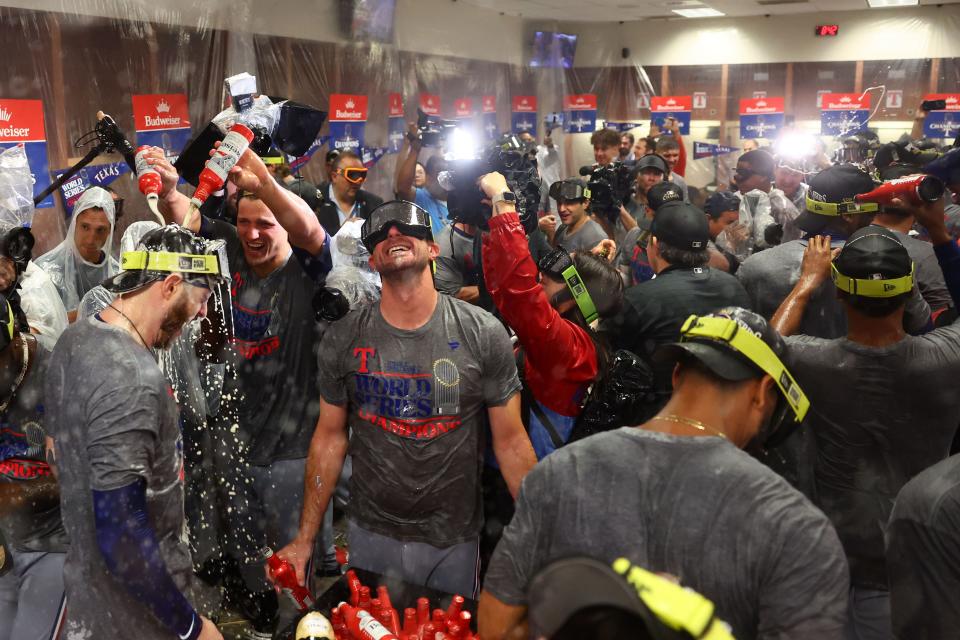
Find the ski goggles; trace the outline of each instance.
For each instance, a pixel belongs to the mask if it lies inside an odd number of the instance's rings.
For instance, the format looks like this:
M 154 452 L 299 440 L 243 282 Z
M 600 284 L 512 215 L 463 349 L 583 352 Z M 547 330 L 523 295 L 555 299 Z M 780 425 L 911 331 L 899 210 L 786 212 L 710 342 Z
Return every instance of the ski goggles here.
M 875 203 L 865 203 L 849 202 L 835 203 L 821 202 L 813 199 L 808 195 L 806 198 L 806 209 L 811 212 L 822 215 L 829 216 L 838 216 L 846 214 L 867 213 L 875 212 L 879 211 L 879 205 Z
M 913 288 L 915 272 L 915 263 L 911 263 L 911 274 L 902 277 L 890 279 L 863 279 L 853 278 L 840 273 L 835 264 L 831 264 L 831 276 L 836 288 L 853 295 L 875 298 L 888 298 L 910 292 Z
M 589 325 L 599 318 L 595 305 L 574 264 L 572 257 L 563 248 L 556 248 L 541 259 L 538 266 L 542 274 L 557 282 L 565 282 L 571 295 Z
M 338 169 L 338 173 L 344 177 L 349 182 L 356 185 L 361 184 L 367 179 L 368 168 L 349 167 L 347 168 Z
M 382 204 L 372 211 L 361 227 L 361 241 L 372 255 L 375 247 L 388 236 L 390 228 L 395 226 L 402 234 L 423 240 L 433 240 L 430 216 L 426 211 L 414 204 L 406 201 L 398 200 Z
M 723 343 L 732 350 L 741 354 L 774 380 L 795 416 L 797 422 L 802 421 L 810 406 L 810 402 L 794 378 L 774 351 L 760 338 L 747 330 L 741 330 L 741 325 L 733 319 L 709 316 L 702 317 L 691 314 L 682 327 L 680 341 L 697 340 L 706 340 Z
M 572 201 L 590 199 L 590 190 L 577 181 L 564 181 L 554 182 L 550 187 L 549 192 L 549 196 L 556 201 Z
M 208 244 L 209 254 L 192 254 L 168 252 L 159 252 L 144 250 L 126 251 L 121 254 L 121 271 L 144 271 L 181 274 L 191 284 L 212 289 L 220 283 L 229 281 L 229 270 L 225 243 L 217 241 Z

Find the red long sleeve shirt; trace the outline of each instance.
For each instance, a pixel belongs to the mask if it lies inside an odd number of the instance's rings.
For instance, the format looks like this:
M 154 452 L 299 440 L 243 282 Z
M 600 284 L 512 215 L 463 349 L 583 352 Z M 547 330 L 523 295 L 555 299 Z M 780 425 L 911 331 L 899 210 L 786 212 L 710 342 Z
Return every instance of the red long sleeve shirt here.
M 586 331 L 575 323 L 563 318 L 550 304 L 538 279 L 538 269 L 530 254 L 525 232 L 516 213 L 508 213 L 490 218 L 490 233 L 483 238 L 482 257 L 486 284 L 496 306 L 504 319 L 516 333 L 525 354 L 525 379 L 535 399 L 551 410 L 566 416 L 578 416 L 584 393 L 599 372 L 595 345 Z

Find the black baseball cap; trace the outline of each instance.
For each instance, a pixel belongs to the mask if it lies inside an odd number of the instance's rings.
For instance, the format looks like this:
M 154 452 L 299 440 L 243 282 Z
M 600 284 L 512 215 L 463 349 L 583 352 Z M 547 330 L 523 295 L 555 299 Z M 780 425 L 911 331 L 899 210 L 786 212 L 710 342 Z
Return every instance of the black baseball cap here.
M 667 163 L 660 155 L 653 153 L 649 153 L 636 160 L 634 167 L 634 171 L 637 173 L 641 172 L 644 168 L 653 168 L 658 170 L 665 174 L 670 173 L 669 167 Z
M 807 199 L 817 202 L 838 205 L 847 209 L 846 213 L 855 214 L 860 212 L 860 206 L 853 200 L 856 195 L 869 192 L 875 188 L 875 183 L 869 174 L 853 164 L 838 164 L 827 168 L 815 175 L 809 182 Z M 812 211 L 809 203 L 807 207 L 796 219 L 796 226 L 809 234 L 818 234 L 833 216 Z
M 858 280 L 893 280 L 911 275 L 913 268 L 913 263 L 903 243 L 892 231 L 877 225 L 869 225 L 858 230 L 851 235 L 834 261 L 834 265 L 840 274 Z M 876 297 L 862 292 L 857 294 L 869 297 Z
M 704 205 L 704 211 L 712 218 L 716 219 L 723 213 L 727 211 L 739 211 L 740 205 L 740 197 L 731 191 L 717 191 L 710 195 L 707 199 Z
M 694 251 L 706 251 L 709 238 L 709 226 L 704 212 L 694 206 L 681 202 L 673 202 L 664 205 L 656 210 L 651 227 L 651 234 L 660 240 L 678 249 Z
M 649 207 L 655 211 L 665 204 L 672 202 L 679 202 L 683 201 L 683 192 L 679 185 L 670 181 L 665 181 L 653 185 L 647 192 L 647 199 Z

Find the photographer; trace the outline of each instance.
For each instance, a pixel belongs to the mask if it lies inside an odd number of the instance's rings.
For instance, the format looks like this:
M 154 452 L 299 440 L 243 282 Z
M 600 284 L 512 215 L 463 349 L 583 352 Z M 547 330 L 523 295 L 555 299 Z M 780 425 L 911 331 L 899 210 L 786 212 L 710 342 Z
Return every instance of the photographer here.
M 552 246 L 562 248 L 571 253 L 587 251 L 609 236 L 598 222 L 591 218 L 588 212 L 590 206 L 589 193 L 583 180 L 572 178 L 553 183 L 550 187 L 549 194 L 557 203 L 557 209 L 561 224 L 558 228 L 556 216 L 548 215 L 540 219 L 539 226 Z
M 438 182 L 438 175 L 446 169 L 445 162 L 441 156 L 434 156 L 428 159 L 425 165 L 426 181 L 424 187 L 415 187 L 417 161 L 423 144 L 420 136 L 421 132 L 416 123 L 410 123 L 407 136 L 408 153 L 398 165 L 395 182 L 395 189 L 397 197 L 414 203 L 429 213 L 431 220 L 432 233 L 437 238 L 443 229 L 449 225 L 447 202 L 447 192 Z
M 603 375 L 609 358 L 608 349 L 590 327 L 595 319 L 611 316 L 619 310 L 622 296 L 622 282 L 617 270 L 604 259 L 591 255 L 585 248 L 571 258 L 562 248 L 542 259 L 540 273 L 530 256 L 524 231 L 512 202 L 499 199 L 510 190 L 504 177 L 497 172 L 481 178 L 480 187 L 494 204 L 489 233 L 485 235 L 483 243 L 484 276 L 496 306 L 505 321 L 517 334 L 523 353 L 522 377 L 530 395 L 529 435 L 539 459 L 564 444 L 569 437 L 588 387 Z M 581 278 L 584 290 L 575 291 L 569 284 L 575 276 Z M 554 185 L 570 189 L 577 186 L 565 181 Z

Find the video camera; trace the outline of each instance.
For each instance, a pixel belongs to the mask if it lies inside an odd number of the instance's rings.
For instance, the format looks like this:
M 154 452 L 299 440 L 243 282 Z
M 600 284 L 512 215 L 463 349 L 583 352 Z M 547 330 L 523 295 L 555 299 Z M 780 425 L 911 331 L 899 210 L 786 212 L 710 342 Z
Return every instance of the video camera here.
M 446 120 L 436 116 L 429 115 L 418 108 L 417 127 L 418 131 L 416 136 L 408 134 L 410 141 L 420 141 L 423 146 L 438 147 L 444 142 L 449 134 L 460 124 L 454 120 Z
M 514 134 L 504 134 L 499 140 L 468 156 L 455 156 L 449 160 L 449 170 L 442 172 L 439 177 L 440 183 L 449 193 L 447 202 L 450 219 L 472 225 L 485 230 L 489 228 L 488 221 L 492 213 L 490 206 L 481 202 L 485 197 L 478 185 L 479 178 L 487 173 L 498 172 L 504 176 L 509 187 L 516 197 L 516 209 L 527 234 L 536 228 L 540 196 L 541 181 L 537 167 L 536 159 L 530 156 L 524 143 Z
M 635 190 L 635 171 L 629 166 L 624 164 L 620 161 L 615 161 L 608 165 L 596 165 L 580 167 L 579 174 L 583 176 L 589 176 L 587 186 L 591 194 L 590 207 L 591 212 L 602 216 L 612 224 L 616 221 L 620 213 L 620 207 L 630 200 Z

